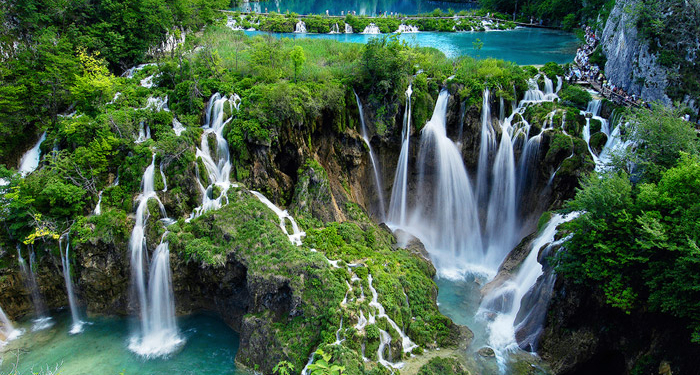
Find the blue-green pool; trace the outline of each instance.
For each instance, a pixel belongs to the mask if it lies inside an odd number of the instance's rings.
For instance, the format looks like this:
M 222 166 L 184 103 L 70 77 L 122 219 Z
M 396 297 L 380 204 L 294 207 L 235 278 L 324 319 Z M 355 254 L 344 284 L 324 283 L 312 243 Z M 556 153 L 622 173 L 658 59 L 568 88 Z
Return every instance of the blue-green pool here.
M 456 57 L 465 55 L 480 58 L 496 58 L 514 62 L 520 65 L 542 65 L 551 61 L 561 64 L 572 62 L 579 42 L 573 34 L 557 30 L 529 28 L 518 28 L 510 31 L 465 32 L 425 32 L 401 34 L 397 37 L 413 45 L 438 48 L 448 57 Z M 337 40 L 343 42 L 365 43 L 378 35 L 357 34 L 345 34 L 281 33 L 272 35 L 291 38 L 316 38 Z M 245 31 L 249 35 L 259 35 L 265 33 L 257 31 Z M 483 42 L 483 47 L 475 49 L 476 40 Z
M 181 334 L 186 340 L 184 346 L 168 358 L 146 360 L 130 352 L 127 347 L 130 336 L 130 324 L 128 319 L 99 317 L 91 318 L 81 334 L 69 336 L 70 323 L 70 314 L 62 313 L 54 317 L 56 324 L 51 328 L 37 332 L 31 332 L 30 323 L 18 326 L 26 331 L 21 337 L 0 348 L 0 374 L 8 374 L 12 369 L 19 353 L 19 374 L 30 374 L 41 369 L 60 367 L 60 374 L 79 375 L 185 375 L 189 374 L 206 375 L 228 375 L 237 374 L 234 361 L 239 341 L 238 334 L 232 330 L 218 317 L 208 314 L 197 314 L 179 318 L 178 323 Z

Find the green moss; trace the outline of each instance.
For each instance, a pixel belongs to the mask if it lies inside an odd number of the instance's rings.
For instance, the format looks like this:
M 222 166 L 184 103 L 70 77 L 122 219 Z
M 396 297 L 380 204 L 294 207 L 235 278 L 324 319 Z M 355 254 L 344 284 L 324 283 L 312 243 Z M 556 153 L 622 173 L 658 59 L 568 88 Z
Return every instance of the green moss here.
M 467 375 L 470 373 L 464 369 L 462 365 L 458 360 L 454 358 L 449 358 L 437 357 L 432 359 L 425 365 L 421 367 L 417 374 L 420 375 Z
M 549 148 L 546 154 L 544 159 L 546 164 L 552 165 L 556 165 L 573 153 L 573 143 L 572 138 L 562 133 L 557 131 L 553 135 Z
M 593 134 L 601 131 L 602 126 L 602 122 L 600 120 L 591 118 L 589 121 L 590 127 L 590 134 Z
M 585 90 L 577 86 L 569 85 L 560 91 L 559 96 L 564 104 L 572 106 L 585 111 L 587 105 L 592 99 L 592 95 Z
M 550 220 L 553 214 L 549 211 L 545 211 L 540 217 L 538 221 L 537 227 L 537 231 L 540 232 L 547 224 Z
M 592 150 L 599 154 L 602 150 L 606 143 L 608 138 L 606 134 L 601 132 L 596 132 L 598 133 L 593 134 L 590 139 L 590 145 Z

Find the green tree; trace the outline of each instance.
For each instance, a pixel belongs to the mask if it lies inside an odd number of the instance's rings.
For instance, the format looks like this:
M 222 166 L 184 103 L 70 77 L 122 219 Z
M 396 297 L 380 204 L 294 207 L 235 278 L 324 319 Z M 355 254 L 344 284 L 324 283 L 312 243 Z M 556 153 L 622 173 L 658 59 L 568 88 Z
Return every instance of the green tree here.
M 313 363 L 308 366 L 311 375 L 342 375 L 345 368 L 344 366 L 335 365 L 328 362 L 331 361 L 332 355 L 324 352 L 322 349 L 318 349 L 315 353 L 315 356 L 321 358 L 316 358 Z
M 302 66 L 306 61 L 306 57 L 304 51 L 302 47 L 298 45 L 295 45 L 290 54 L 293 63 L 294 69 L 294 76 L 295 84 L 297 81 L 297 77 L 300 70 Z

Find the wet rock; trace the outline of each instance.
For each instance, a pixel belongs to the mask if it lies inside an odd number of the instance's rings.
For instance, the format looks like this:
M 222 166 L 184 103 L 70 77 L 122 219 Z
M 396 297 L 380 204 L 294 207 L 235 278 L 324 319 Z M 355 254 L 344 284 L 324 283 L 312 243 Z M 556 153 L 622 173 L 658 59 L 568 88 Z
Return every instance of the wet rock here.
M 495 357 L 495 353 L 493 349 L 489 347 L 481 347 L 477 352 L 480 356 L 485 357 Z

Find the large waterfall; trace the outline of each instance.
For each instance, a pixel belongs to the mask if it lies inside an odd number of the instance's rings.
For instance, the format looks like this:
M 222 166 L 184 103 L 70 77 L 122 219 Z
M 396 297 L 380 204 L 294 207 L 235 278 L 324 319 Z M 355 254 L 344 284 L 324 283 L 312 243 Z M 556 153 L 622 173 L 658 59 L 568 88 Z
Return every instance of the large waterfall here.
M 437 268 L 444 272 L 448 270 L 459 272 L 470 264 L 482 264 L 486 255 L 482 250 L 482 246 L 476 201 L 472 193 L 471 184 L 460 153 L 453 141 L 448 138 L 446 132 L 446 118 L 449 95 L 448 90 L 442 90 L 439 95 L 432 117 L 422 130 L 419 153 L 417 162 L 419 175 L 415 210 L 402 228 L 421 239 L 429 250 Z M 396 228 L 400 223 L 391 223 Z
M 381 220 L 385 222 L 385 212 L 386 208 L 383 193 L 382 183 L 376 161 L 375 160 L 375 156 L 371 146 L 364 118 L 363 107 L 358 95 L 353 91 L 355 96 L 359 112 L 360 119 L 361 123 L 361 133 L 364 141 L 368 148 L 369 154 L 373 169 L 374 175 L 375 184 L 377 192 L 380 209 Z
M 175 321 L 174 300 L 170 272 L 168 243 L 164 241 L 165 235 L 154 253 L 149 274 L 148 285 L 146 281 L 148 265 L 148 253 L 145 235 L 146 225 L 149 216 L 148 201 L 153 198 L 158 204 L 163 218 L 167 219 L 164 208 L 154 191 L 155 152 L 152 157 L 152 161 L 144 173 L 142 180 L 142 192 L 138 199 L 138 205 L 136 213 L 136 221 L 131 236 L 129 245 L 131 256 L 131 262 L 132 284 L 134 288 L 139 308 L 140 329 L 131 340 L 128 348 L 138 354 L 147 357 L 155 357 L 168 355 L 184 341 L 179 336 Z
M 84 323 L 80 318 L 80 314 L 79 309 L 74 291 L 74 287 L 70 272 L 70 257 L 69 253 L 70 247 L 70 241 L 69 234 L 59 237 L 59 250 L 61 254 L 62 267 L 71 314 L 73 323 L 70 330 L 70 334 L 76 334 L 82 331 Z M 62 245 L 65 237 L 65 252 Z

